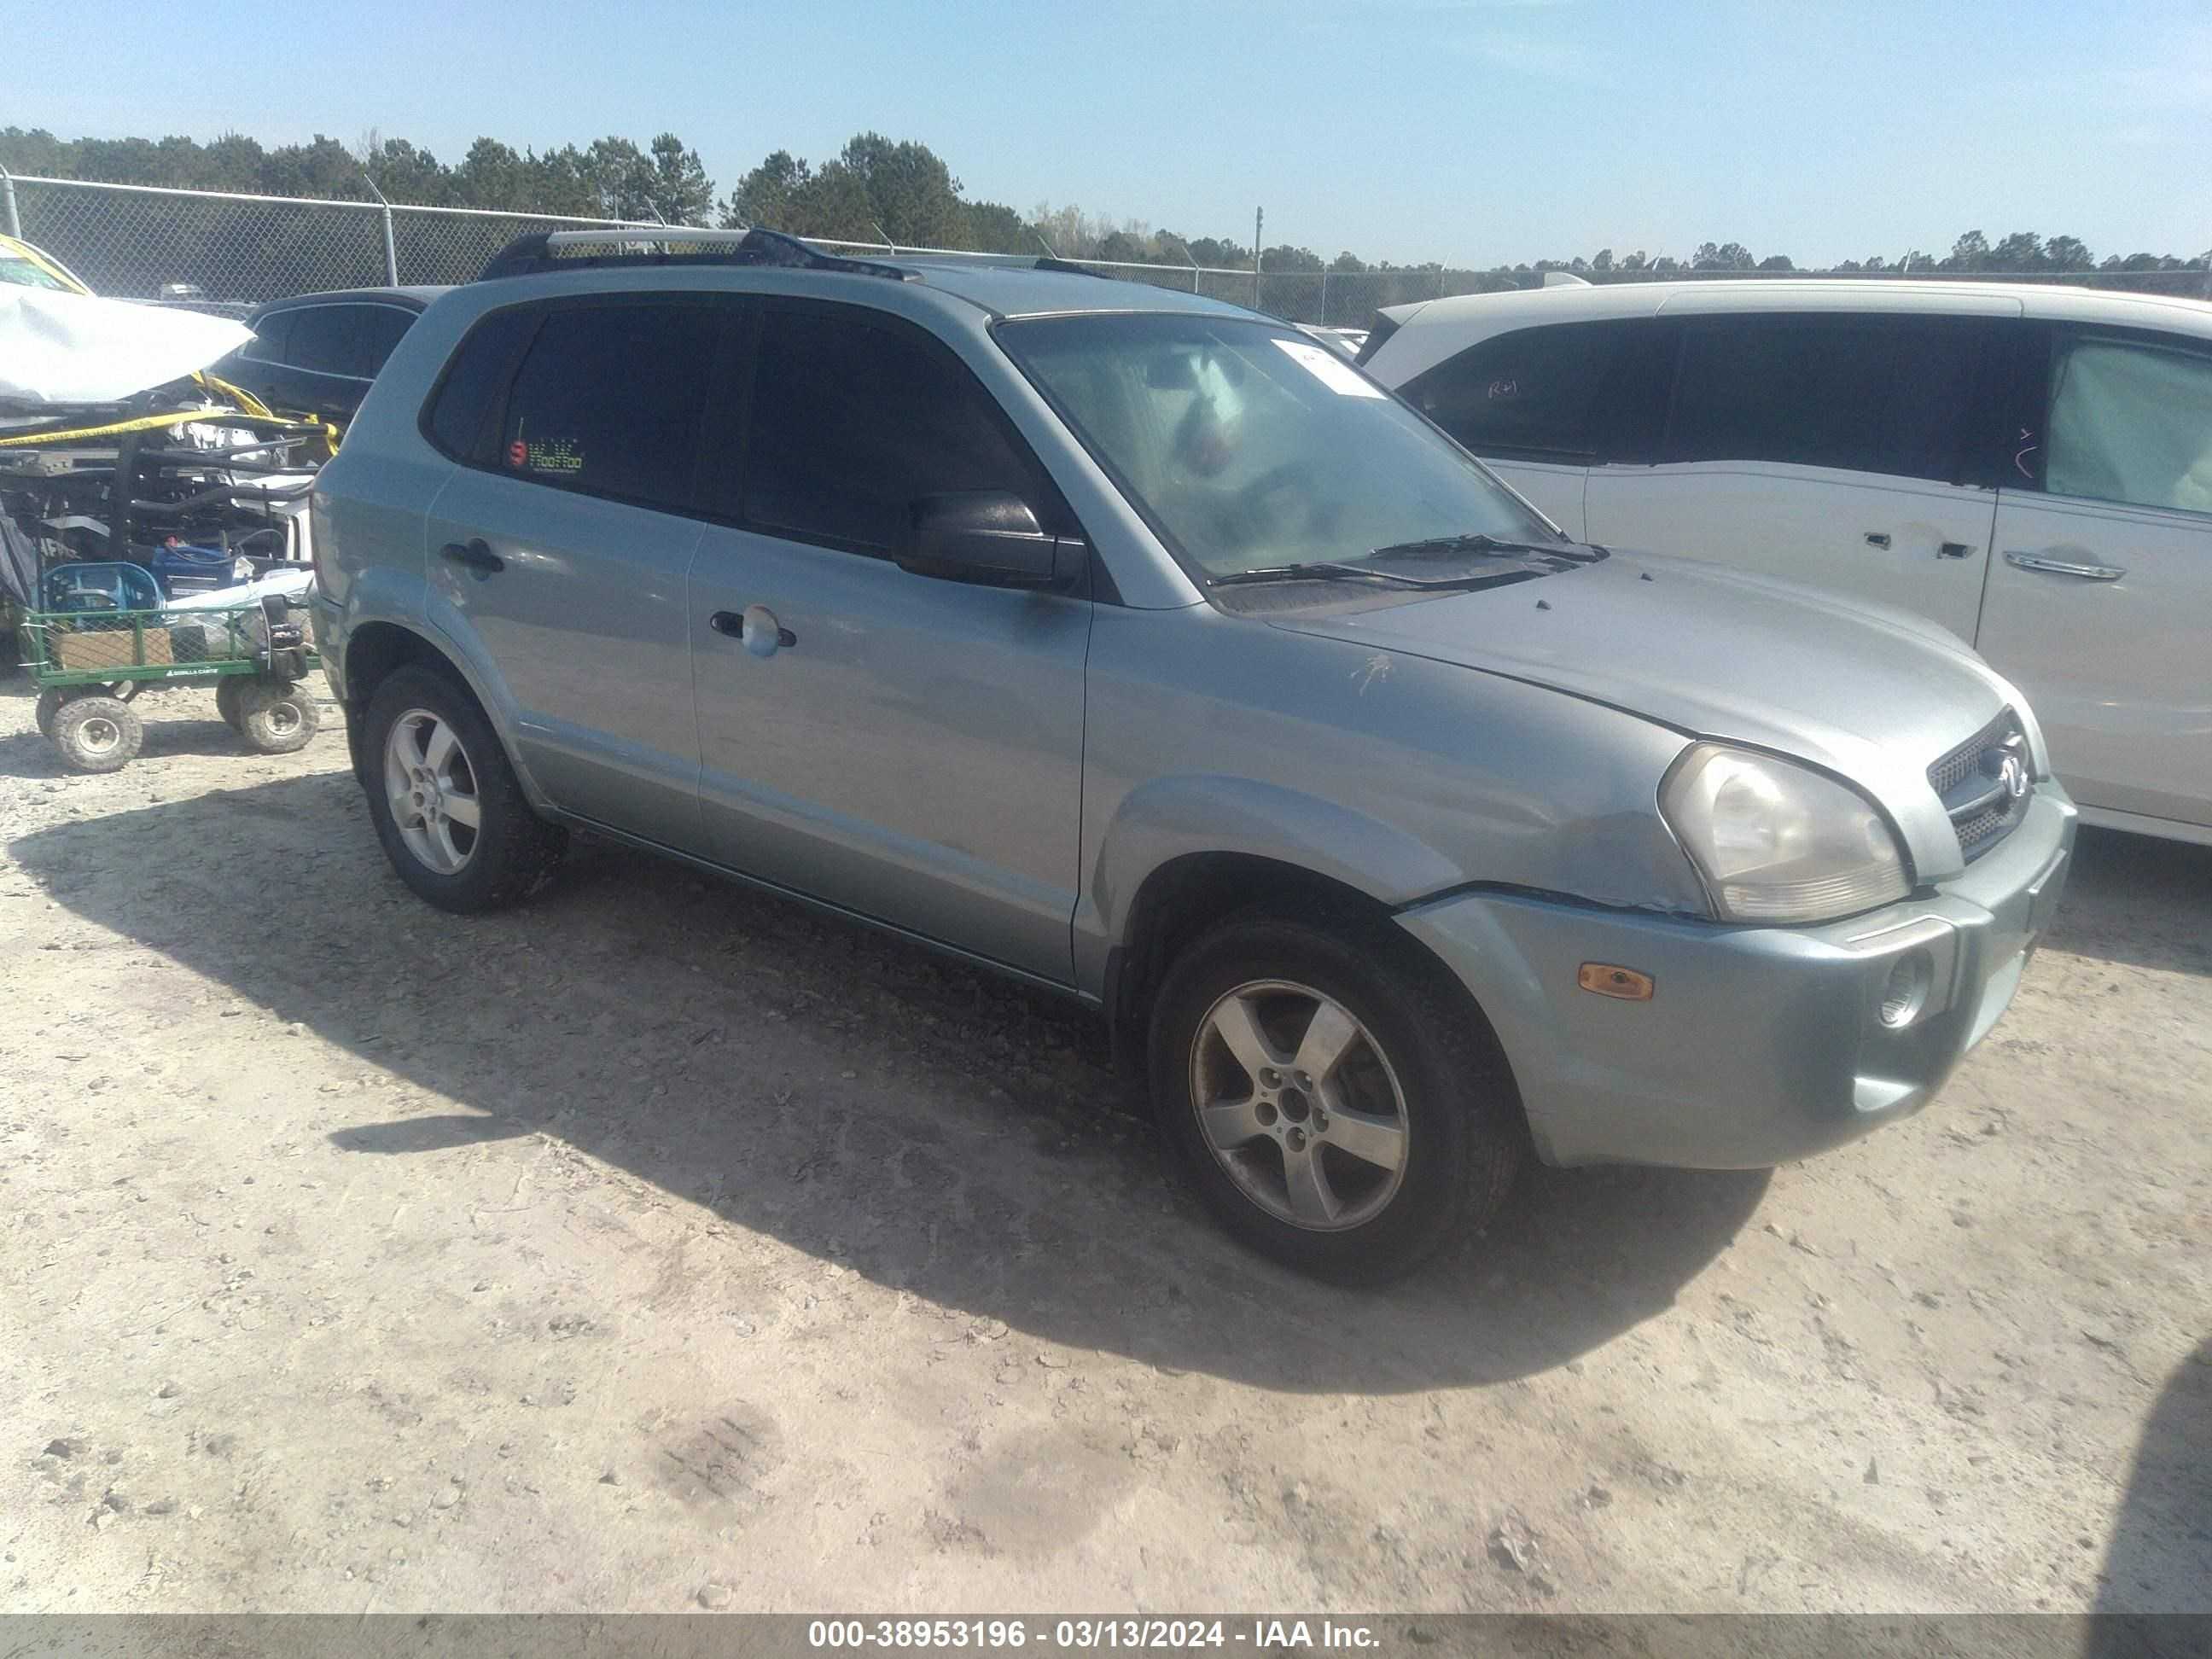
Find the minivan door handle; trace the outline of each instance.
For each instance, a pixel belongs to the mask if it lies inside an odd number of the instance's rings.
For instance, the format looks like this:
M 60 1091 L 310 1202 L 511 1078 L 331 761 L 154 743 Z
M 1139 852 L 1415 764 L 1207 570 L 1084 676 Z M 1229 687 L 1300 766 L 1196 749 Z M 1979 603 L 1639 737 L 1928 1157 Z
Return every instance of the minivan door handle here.
M 1937 550 L 1937 556 L 1950 559 L 1962 559 L 1970 556 L 1973 550 L 1972 546 L 1967 543 L 1951 541 L 1940 542 Z
M 2067 561 L 2008 550 L 2003 555 L 2007 562 L 2022 569 L 2065 574 L 2097 581 L 2109 581 L 2119 579 L 2126 574 L 2125 568 Z
M 441 549 L 441 556 L 447 560 L 465 566 L 483 577 L 504 569 L 504 561 L 494 553 L 485 541 L 479 538 L 465 543 L 448 543 Z

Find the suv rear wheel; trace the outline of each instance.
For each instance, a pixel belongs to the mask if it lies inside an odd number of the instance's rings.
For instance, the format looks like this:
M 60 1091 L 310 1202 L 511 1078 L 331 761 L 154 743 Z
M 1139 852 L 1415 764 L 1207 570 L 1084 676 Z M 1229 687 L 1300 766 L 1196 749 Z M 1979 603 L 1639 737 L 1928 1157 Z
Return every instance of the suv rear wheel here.
M 535 816 L 497 738 L 473 698 L 448 675 L 422 665 L 396 669 L 369 697 L 363 738 L 369 765 L 363 781 L 379 838 L 399 877 L 420 896 L 442 909 L 469 914 L 501 908 L 524 897 L 550 877 L 565 849 L 565 833 Z
M 1433 987 L 1411 943 L 1362 918 L 1325 926 L 1262 911 L 1233 918 L 1197 939 L 1173 964 L 1153 1008 L 1149 1061 L 1153 1095 L 1165 1130 L 1203 1198 L 1231 1231 L 1266 1254 L 1301 1270 L 1341 1281 L 1376 1281 L 1407 1272 L 1450 1240 L 1469 1237 L 1486 1223 L 1508 1190 L 1519 1161 L 1518 1106 L 1510 1074 L 1477 1017 Z

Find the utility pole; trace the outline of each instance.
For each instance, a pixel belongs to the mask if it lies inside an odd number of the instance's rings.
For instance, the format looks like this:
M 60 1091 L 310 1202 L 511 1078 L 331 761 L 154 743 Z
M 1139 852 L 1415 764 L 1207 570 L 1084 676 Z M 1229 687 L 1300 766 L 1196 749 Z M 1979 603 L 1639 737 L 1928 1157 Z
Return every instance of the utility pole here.
M 1264 222 L 1264 207 L 1255 207 L 1255 223 L 1253 261 L 1254 275 L 1253 304 L 1255 310 L 1261 308 L 1262 228 Z

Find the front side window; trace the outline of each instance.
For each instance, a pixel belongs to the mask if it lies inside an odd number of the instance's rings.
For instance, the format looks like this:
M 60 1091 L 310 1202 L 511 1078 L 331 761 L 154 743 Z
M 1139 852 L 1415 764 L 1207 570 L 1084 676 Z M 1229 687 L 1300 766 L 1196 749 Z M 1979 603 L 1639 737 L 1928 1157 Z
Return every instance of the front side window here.
M 960 362 L 943 346 L 851 311 L 778 306 L 768 312 L 758 352 L 742 512 L 745 521 L 762 529 L 862 551 L 888 553 L 900 548 L 911 524 L 914 502 L 921 496 L 948 492 L 1005 491 L 1021 496 L 1048 523 L 1054 516 L 1054 499 L 1015 441 L 994 401 Z
M 1686 326 L 1661 459 L 1668 461 L 1763 461 L 1956 482 L 1970 421 L 1978 362 L 1989 325 L 1957 320 L 1905 318 L 1758 316 L 1700 320 Z
M 656 301 L 568 306 L 545 312 L 509 390 L 493 466 L 512 477 L 678 513 L 693 507 L 695 453 L 725 312 L 706 302 Z
M 2212 355 L 2114 337 L 2084 336 L 2061 341 L 2053 374 L 2044 487 L 2055 494 L 2159 508 L 2212 514 Z
M 1597 453 L 1601 398 L 1617 368 L 1629 325 L 1618 322 L 1559 325 L 1515 331 L 1482 342 L 1425 371 L 1401 389 L 1402 395 L 1460 442 L 1480 454 L 1586 463 Z
M 1476 537 L 1558 544 L 1558 533 L 1426 422 L 1328 349 L 1284 326 L 1228 316 L 1099 314 L 1009 321 L 995 335 L 1169 546 L 1200 576 L 1212 578 L 1309 562 L 1354 562 L 1406 544 Z

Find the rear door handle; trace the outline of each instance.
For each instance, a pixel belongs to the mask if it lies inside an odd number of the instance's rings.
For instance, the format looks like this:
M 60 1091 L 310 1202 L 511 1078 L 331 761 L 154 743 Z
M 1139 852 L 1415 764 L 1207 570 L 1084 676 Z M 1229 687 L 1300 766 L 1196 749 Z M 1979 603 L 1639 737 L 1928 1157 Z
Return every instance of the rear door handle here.
M 2022 569 L 2065 574 L 2097 581 L 2109 581 L 2119 579 L 2126 574 L 2125 568 L 2067 561 L 2008 550 L 2003 555 L 2007 562 Z
M 465 543 L 448 543 L 441 549 L 441 556 L 447 560 L 464 566 L 483 576 L 503 571 L 504 561 L 494 553 L 485 541 L 479 538 Z

